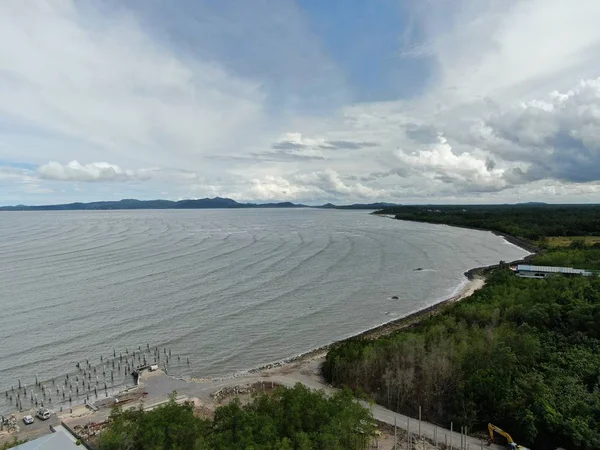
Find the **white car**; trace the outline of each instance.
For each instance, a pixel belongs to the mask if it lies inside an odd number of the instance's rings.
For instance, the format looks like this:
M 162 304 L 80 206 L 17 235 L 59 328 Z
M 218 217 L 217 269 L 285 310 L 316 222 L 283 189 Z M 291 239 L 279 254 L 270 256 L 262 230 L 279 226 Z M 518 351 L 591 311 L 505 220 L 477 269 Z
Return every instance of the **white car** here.
M 50 419 L 51 415 L 51 411 L 45 408 L 41 408 L 37 411 L 36 415 L 39 419 L 43 420 L 47 420 Z
M 26 425 L 32 424 L 34 422 L 34 418 L 31 415 L 27 415 L 23 417 L 23 420 Z

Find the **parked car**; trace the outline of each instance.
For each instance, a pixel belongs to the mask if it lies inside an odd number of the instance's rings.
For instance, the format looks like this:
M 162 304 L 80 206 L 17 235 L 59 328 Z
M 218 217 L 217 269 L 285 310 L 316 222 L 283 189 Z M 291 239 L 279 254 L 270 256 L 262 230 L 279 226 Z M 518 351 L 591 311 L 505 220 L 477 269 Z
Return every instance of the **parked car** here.
M 43 420 L 47 420 L 50 419 L 51 415 L 51 411 L 45 408 L 41 408 L 37 411 L 36 415 L 39 419 Z
M 34 422 L 34 418 L 30 415 L 27 415 L 23 417 L 23 422 L 27 425 L 32 424 Z

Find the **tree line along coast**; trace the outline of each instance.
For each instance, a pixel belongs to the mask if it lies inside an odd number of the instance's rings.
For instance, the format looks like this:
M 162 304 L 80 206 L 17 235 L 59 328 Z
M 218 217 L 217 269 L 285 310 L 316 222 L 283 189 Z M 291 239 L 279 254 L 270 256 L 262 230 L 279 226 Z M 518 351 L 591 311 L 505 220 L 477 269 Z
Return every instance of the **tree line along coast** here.
M 445 306 L 444 310 L 409 328 L 375 340 L 351 339 L 334 346 L 328 353 L 323 373 L 334 386 L 345 386 L 367 394 L 388 408 L 414 417 L 420 406 L 425 420 L 443 425 L 466 426 L 470 430 L 485 429 L 490 422 L 510 431 L 517 442 L 535 449 L 599 449 L 600 443 L 600 280 L 597 276 L 555 276 L 538 280 L 518 278 L 507 264 L 502 264 L 486 273 L 486 286 L 466 300 Z M 542 266 L 561 266 L 600 270 L 600 205 L 520 205 L 516 206 L 418 206 L 389 208 L 376 212 L 400 219 L 492 230 L 525 240 L 539 251 L 529 262 Z

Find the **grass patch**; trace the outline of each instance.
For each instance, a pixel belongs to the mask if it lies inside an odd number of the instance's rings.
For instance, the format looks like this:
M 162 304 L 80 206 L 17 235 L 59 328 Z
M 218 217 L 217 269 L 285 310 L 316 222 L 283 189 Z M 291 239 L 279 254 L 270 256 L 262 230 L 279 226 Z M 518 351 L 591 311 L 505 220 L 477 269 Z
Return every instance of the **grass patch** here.
M 552 236 L 547 238 L 547 245 L 550 247 L 566 247 L 570 246 L 575 242 L 582 242 L 584 245 L 589 246 L 596 244 L 600 244 L 600 236 Z

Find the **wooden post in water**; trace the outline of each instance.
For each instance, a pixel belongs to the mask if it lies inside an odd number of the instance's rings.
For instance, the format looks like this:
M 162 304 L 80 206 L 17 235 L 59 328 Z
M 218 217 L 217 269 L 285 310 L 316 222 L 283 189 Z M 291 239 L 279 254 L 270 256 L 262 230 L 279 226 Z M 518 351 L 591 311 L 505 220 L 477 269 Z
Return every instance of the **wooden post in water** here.
M 453 448 L 453 424 L 451 421 L 450 430 L 450 450 L 454 449 Z
M 419 425 L 418 429 L 419 435 L 419 440 L 422 437 L 421 432 L 421 418 L 422 420 L 421 413 L 421 406 L 419 406 Z

